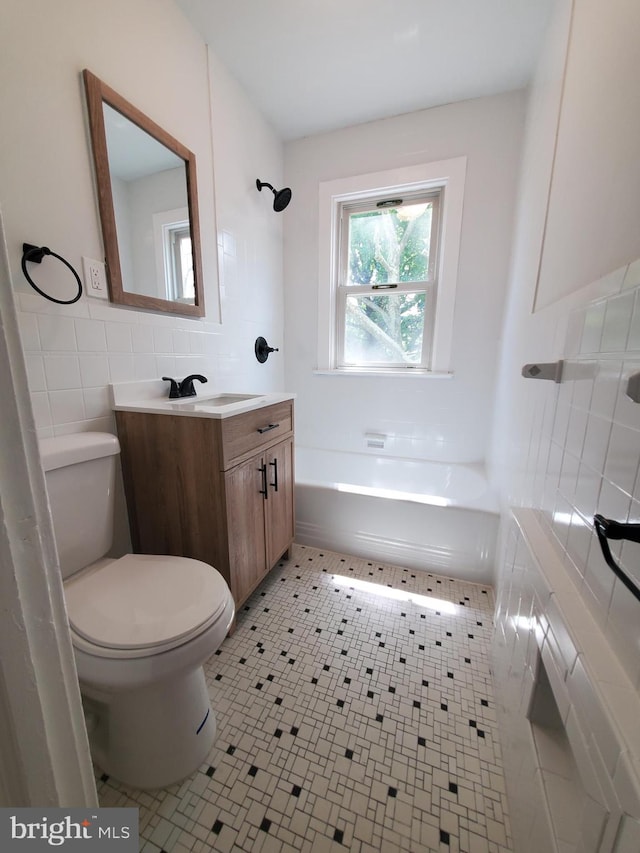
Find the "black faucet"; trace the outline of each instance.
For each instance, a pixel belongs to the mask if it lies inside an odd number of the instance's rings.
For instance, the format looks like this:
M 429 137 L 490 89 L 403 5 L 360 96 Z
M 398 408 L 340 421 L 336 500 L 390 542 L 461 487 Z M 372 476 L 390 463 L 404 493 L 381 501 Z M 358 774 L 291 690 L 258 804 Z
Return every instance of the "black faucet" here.
M 186 377 L 179 383 L 174 379 L 170 377 L 162 377 L 163 381 L 171 382 L 170 386 L 169 399 L 175 399 L 196 396 L 196 391 L 193 384 L 194 379 L 204 383 L 208 381 L 206 377 L 198 374 L 193 374 Z
M 197 380 L 202 383 L 208 382 L 207 378 L 199 374 L 193 374 L 184 378 L 179 384 L 179 397 L 188 397 L 197 395 L 193 384 L 193 380 Z
M 169 399 L 175 399 L 180 397 L 179 389 L 178 384 L 174 378 L 163 376 L 161 380 L 171 382 L 170 386 Z

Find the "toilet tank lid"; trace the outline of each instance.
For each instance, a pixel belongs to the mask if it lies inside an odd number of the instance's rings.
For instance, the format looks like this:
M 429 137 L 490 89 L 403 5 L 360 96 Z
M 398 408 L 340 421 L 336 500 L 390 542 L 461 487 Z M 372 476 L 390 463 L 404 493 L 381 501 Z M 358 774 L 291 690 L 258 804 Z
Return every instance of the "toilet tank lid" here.
M 111 434 L 95 432 L 86 432 L 41 439 L 39 445 L 42 463 L 45 472 L 74 464 L 118 454 L 121 449 L 117 437 Z

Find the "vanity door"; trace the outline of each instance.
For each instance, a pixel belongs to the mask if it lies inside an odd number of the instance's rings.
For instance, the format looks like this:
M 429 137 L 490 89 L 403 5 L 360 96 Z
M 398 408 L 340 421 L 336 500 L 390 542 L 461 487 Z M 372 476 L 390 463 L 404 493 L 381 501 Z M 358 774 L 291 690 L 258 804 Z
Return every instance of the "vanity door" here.
M 293 493 L 294 474 L 293 439 L 290 438 L 274 446 L 266 453 L 267 479 L 267 495 L 264 501 L 267 557 L 265 561 L 269 570 L 289 547 L 294 537 L 294 508 Z
M 265 543 L 264 496 L 265 473 L 261 456 L 256 456 L 224 473 L 225 483 L 231 589 L 236 605 L 242 603 L 257 585 L 270 567 L 266 563 Z

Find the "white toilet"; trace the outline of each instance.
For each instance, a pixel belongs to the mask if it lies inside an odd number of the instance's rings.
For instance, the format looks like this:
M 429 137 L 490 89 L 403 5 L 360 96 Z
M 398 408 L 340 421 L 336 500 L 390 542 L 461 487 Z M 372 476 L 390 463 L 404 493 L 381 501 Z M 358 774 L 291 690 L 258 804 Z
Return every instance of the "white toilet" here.
M 202 665 L 220 647 L 234 618 L 234 602 L 225 580 L 212 566 L 189 558 L 130 554 L 118 559 L 105 558 L 113 539 L 114 488 L 119 446 L 116 436 L 100 433 L 83 433 L 40 440 L 40 447 L 63 578 L 71 633 L 93 759 L 101 769 L 127 785 L 142 788 L 164 787 L 191 775 L 205 759 L 214 741 L 216 726 Z

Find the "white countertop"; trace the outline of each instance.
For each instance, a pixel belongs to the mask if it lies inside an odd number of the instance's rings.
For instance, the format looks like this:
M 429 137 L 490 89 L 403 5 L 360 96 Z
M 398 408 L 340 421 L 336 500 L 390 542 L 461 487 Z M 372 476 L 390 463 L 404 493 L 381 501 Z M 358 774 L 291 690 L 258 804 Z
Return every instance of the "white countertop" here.
M 246 393 L 216 389 L 209 383 L 205 384 L 194 383 L 197 389 L 197 395 L 180 399 L 168 399 L 169 384 L 162 380 L 143 380 L 112 384 L 110 388 L 112 407 L 114 411 L 130 411 L 134 412 L 220 419 L 248 412 L 295 398 L 295 394 L 286 392 Z M 237 400 L 221 405 L 220 397 L 237 398 Z

